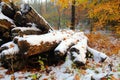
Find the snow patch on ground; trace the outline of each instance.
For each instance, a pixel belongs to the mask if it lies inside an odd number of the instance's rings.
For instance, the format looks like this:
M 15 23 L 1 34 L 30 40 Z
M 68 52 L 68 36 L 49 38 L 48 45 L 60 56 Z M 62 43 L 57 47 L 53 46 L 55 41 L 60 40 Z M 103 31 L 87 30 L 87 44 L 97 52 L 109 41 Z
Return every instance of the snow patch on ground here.
M 113 64 L 112 69 L 112 71 L 110 71 L 109 67 L 109 63 L 106 62 L 102 63 L 97 63 L 92 60 L 93 59 L 87 60 L 90 62 L 86 64 L 87 69 L 75 68 L 71 65 L 74 63 L 70 60 L 70 55 L 68 55 L 66 59 L 65 63 L 59 66 L 51 66 L 48 68 L 52 71 L 49 72 L 49 74 L 45 72 L 24 72 L 18 71 L 20 72 L 15 72 L 14 74 L 8 75 L 4 73 L 8 70 L 6 69 L 2 69 L 4 68 L 0 67 L 0 75 L 4 76 L 4 77 L 0 79 L 2 80 L 10 80 L 13 75 L 14 75 L 15 79 L 18 80 L 30 80 L 34 78 L 31 76 L 36 75 L 36 77 L 39 77 L 39 80 L 45 80 L 43 79 L 54 80 L 75 80 L 76 76 L 77 75 L 78 75 L 77 77 L 81 80 L 92 80 L 90 79 L 98 80 L 102 80 L 100 79 L 104 77 L 108 78 L 109 76 L 110 80 L 112 80 L 114 79 L 111 79 L 111 76 L 114 76 L 115 79 L 114 80 L 120 80 L 120 55 L 116 55 L 110 56 L 111 61 L 113 61 L 112 64 Z

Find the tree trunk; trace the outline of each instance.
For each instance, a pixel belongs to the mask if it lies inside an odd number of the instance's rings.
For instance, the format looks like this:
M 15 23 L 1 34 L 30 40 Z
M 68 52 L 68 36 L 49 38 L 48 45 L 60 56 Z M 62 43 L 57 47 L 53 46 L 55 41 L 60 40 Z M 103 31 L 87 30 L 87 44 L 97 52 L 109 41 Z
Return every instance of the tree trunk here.
M 71 25 L 70 29 L 74 30 L 75 28 L 75 5 L 76 1 L 74 0 L 72 0 L 72 4 L 71 11 Z
M 61 27 L 61 14 L 60 9 L 61 8 L 57 7 L 58 17 L 58 29 L 62 28 Z

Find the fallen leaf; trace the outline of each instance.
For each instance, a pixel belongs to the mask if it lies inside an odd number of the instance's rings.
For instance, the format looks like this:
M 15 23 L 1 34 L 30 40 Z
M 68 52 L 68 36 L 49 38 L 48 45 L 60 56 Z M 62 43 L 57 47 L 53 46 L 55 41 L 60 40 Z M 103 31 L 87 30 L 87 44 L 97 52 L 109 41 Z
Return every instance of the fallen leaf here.
M 113 76 L 111 76 L 111 80 L 119 80 L 117 79 Z
M 74 80 L 80 80 L 80 77 L 77 73 L 74 78 Z
M 15 76 L 11 76 L 11 80 L 15 80 Z
M 108 78 L 105 77 L 101 78 L 101 80 L 108 80 L 106 79 Z
M 3 78 L 5 77 L 1 74 L 0 75 L 0 79 Z

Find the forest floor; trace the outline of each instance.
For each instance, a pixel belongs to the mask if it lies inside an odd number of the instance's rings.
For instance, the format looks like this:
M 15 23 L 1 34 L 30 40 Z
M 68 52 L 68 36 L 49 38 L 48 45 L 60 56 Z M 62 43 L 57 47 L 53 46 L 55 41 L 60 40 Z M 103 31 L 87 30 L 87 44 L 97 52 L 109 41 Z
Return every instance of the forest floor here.
M 12 74 L 7 74 L 8 70 L 3 67 L 0 67 L 0 80 L 32 80 L 30 79 L 37 80 L 69 80 L 120 80 L 120 42 L 119 38 L 114 37 L 110 35 L 102 35 L 99 33 L 95 34 L 91 33 L 93 34 L 87 34 L 87 35 L 89 39 L 89 46 L 90 46 L 100 51 L 105 52 L 110 57 L 105 62 L 101 63 L 97 63 L 91 59 L 88 59 L 86 65 L 82 67 L 77 67 L 71 64 L 71 61 L 66 58 L 65 64 L 64 62 L 63 64 L 56 66 L 51 66 L 47 67 L 47 70 L 38 71 L 34 70 L 28 71 L 19 71 Z

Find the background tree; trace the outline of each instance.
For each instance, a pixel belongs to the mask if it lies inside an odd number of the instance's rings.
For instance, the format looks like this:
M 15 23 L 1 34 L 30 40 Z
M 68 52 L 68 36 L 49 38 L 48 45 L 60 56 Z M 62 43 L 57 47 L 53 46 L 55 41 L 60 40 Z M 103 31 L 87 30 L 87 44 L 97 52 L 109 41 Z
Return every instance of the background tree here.
M 104 28 L 108 29 L 107 25 L 108 26 L 110 26 L 114 29 L 118 31 L 116 32 L 119 33 L 120 29 L 120 1 L 118 0 L 93 0 L 95 1 L 91 1 L 88 7 L 89 10 L 88 15 L 91 20 L 93 24 L 93 28 L 94 27 L 93 29 L 103 29 Z
M 70 29 L 73 29 L 74 31 L 75 27 L 75 19 L 76 21 L 75 14 L 75 7 L 79 5 L 80 4 L 86 3 L 88 0 L 50 0 L 56 3 L 57 6 L 58 4 L 61 8 L 62 9 L 66 8 L 71 7 L 71 25 Z
M 72 0 L 71 13 L 71 25 L 70 29 L 74 30 L 75 28 L 75 6 L 76 0 Z

